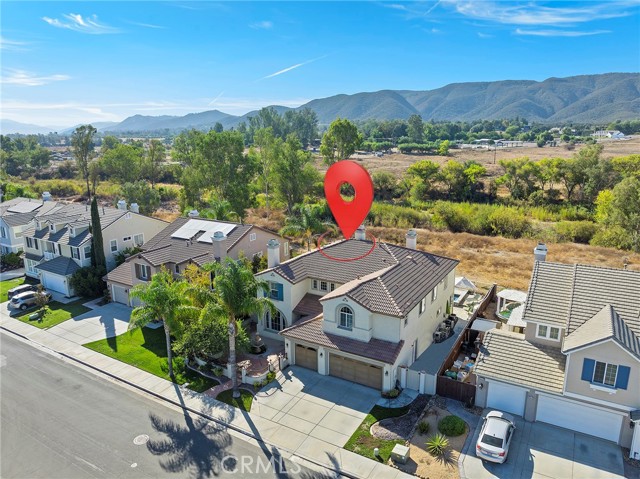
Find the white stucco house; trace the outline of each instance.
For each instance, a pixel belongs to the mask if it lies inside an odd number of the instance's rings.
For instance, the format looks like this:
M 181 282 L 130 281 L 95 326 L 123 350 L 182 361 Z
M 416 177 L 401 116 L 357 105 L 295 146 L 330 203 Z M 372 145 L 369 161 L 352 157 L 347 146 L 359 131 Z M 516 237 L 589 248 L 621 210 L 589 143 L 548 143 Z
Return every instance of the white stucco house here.
M 277 255 L 277 244 L 269 244 L 269 268 L 255 276 L 270 284 L 270 296 L 278 310 L 275 315 L 268 313 L 259 319 L 258 332 L 263 336 L 283 340 L 289 363 L 313 369 L 320 374 L 340 377 L 384 391 L 394 388 L 399 377 L 398 367 L 411 365 L 433 341 L 433 334 L 452 306 L 456 260 L 435 255 L 416 249 L 416 232 L 407 233 L 407 247 L 367 241 L 362 227 L 356 233 L 356 239 L 339 241 L 324 247 L 323 252 L 315 250 L 281 263 Z M 360 260 L 344 261 L 365 255 Z
M 496 329 L 486 333 L 475 368 L 478 387 L 476 402 L 478 406 L 496 408 L 520 415 L 530 421 L 541 421 L 612 441 L 630 449 L 630 457 L 640 459 L 640 272 L 591 266 L 550 263 L 536 261 L 521 320 L 526 326 L 521 334 Z
M 69 283 L 70 278 L 79 268 L 90 265 L 91 245 L 92 236 L 89 230 L 91 221 L 91 214 L 89 205 L 67 204 L 61 208 L 36 218 L 29 228 L 24 231 L 25 251 L 25 275 L 40 280 L 46 289 L 64 294 L 69 297 L 73 296 L 74 292 Z M 108 271 L 116 266 L 115 255 L 127 248 L 142 244 L 162 230 L 167 223 L 159 219 L 148 217 L 127 209 L 125 204 L 118 208 L 98 207 L 102 231 L 104 250 Z
M 56 202 L 19 197 L 0 203 L 0 254 L 15 253 L 19 253 L 24 251 L 24 238 L 23 232 L 31 225 L 37 217 L 52 213 L 58 209 L 62 208 L 63 204 Z

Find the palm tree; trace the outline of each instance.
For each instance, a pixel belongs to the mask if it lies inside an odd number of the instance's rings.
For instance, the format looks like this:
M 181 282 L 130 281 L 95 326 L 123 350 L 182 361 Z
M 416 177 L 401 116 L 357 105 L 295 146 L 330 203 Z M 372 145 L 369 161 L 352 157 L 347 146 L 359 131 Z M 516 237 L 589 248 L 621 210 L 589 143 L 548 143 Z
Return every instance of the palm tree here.
M 328 221 L 324 220 L 321 207 L 308 205 L 301 206 L 297 205 L 294 209 L 294 213 L 299 213 L 287 217 L 285 221 L 285 226 L 280 230 L 280 234 L 285 235 L 290 235 L 296 237 L 302 237 L 306 239 L 309 252 L 311 240 L 314 235 L 323 233 L 329 230 L 335 230 L 335 225 Z
M 266 297 L 258 297 L 258 291 L 263 290 L 266 294 L 269 289 L 268 282 L 256 279 L 250 268 L 243 261 L 236 261 L 227 257 L 223 263 L 211 263 L 204 265 L 202 269 L 215 272 L 214 284 L 215 300 L 208 302 L 202 314 L 224 314 L 228 320 L 229 344 L 229 355 L 228 359 L 233 387 L 233 398 L 240 397 L 237 379 L 236 348 L 236 338 L 241 319 L 252 314 L 262 315 L 267 310 L 275 314 L 276 310 L 271 300 Z
M 211 219 L 225 221 L 237 221 L 240 217 L 236 212 L 232 210 L 232 207 L 229 201 L 225 200 L 220 200 L 213 198 L 210 203 L 210 207 L 203 210 L 200 214 L 201 217 Z
M 182 324 L 187 318 L 199 315 L 199 309 L 191 305 L 185 291 L 188 286 L 186 282 L 174 280 L 172 274 L 163 267 L 160 272 L 154 274 L 149 282 L 136 285 L 130 292 L 130 297 L 141 299 L 142 305 L 137 307 L 132 311 L 128 329 L 130 330 L 143 327 L 150 322 L 156 320 L 161 320 L 165 331 L 168 362 L 168 371 L 170 378 L 174 379 L 172 360 L 171 336 L 172 332 L 179 332 Z

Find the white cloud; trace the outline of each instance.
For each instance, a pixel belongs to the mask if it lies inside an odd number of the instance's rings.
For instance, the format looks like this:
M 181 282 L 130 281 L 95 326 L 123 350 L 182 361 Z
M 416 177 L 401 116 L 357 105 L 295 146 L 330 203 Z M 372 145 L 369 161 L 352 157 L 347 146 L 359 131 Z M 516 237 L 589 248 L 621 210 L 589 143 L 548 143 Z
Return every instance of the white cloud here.
M 157 29 L 165 29 L 166 27 L 159 25 L 152 24 L 140 22 L 130 21 L 126 22 L 132 25 L 139 26 L 146 28 Z
M 263 21 L 252 23 L 249 26 L 254 29 L 266 29 L 264 30 L 272 29 L 274 25 L 273 26 L 273 22 L 266 20 L 264 21 Z
M 578 37 L 596 35 L 610 33 L 612 32 L 608 30 L 578 31 L 560 30 L 525 30 L 518 28 L 515 31 L 516 34 L 521 35 L 535 36 L 550 37 Z
M 69 14 L 63 14 L 64 19 L 62 20 L 46 17 L 41 18 L 47 23 L 55 27 L 72 30 L 89 34 L 103 34 L 118 33 L 121 31 L 117 28 L 100 23 L 96 15 L 91 15 L 83 18 L 82 15 L 71 13 Z
M 403 12 L 404 16 L 407 20 L 424 18 L 430 15 L 444 0 L 437 0 L 433 2 L 415 2 L 404 4 L 390 4 L 382 3 L 382 6 Z
M 495 36 L 493 35 L 481 32 L 477 32 L 478 37 L 485 39 L 489 38 L 493 38 Z
M 52 82 L 59 81 L 69 80 L 71 77 L 67 75 L 57 74 L 45 76 L 39 76 L 23 70 L 7 70 L 0 79 L 0 83 L 5 84 L 28 86 L 41 86 Z
M 0 50 L 14 50 L 19 51 L 26 50 L 24 47 L 29 44 L 26 42 L 14 40 L 11 40 L 5 37 L 0 36 Z
M 479 0 L 442 0 L 443 3 L 453 6 L 457 12 L 465 16 L 481 20 L 498 23 L 516 25 L 546 25 L 555 26 L 575 24 L 626 16 L 631 14 L 627 9 L 638 2 L 596 2 L 586 5 L 558 4 L 570 6 L 550 6 L 540 5 L 530 2 L 524 2 L 514 3 Z

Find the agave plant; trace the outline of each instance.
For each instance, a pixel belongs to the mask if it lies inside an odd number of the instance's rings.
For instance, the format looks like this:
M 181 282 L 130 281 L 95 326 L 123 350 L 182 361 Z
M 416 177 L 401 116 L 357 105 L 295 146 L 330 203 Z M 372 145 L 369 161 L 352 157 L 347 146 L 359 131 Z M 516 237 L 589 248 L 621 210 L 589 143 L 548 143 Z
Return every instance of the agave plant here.
M 448 438 L 442 434 L 438 433 L 430 437 L 426 443 L 427 449 L 432 455 L 436 456 L 440 456 L 444 454 L 449 444 Z

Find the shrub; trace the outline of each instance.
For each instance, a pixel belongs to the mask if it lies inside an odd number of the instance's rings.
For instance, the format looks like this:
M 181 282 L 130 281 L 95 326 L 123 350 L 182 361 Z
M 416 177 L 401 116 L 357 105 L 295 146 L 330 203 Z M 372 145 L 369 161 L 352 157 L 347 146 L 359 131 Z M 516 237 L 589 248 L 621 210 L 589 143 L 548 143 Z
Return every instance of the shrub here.
M 625 229 L 619 226 L 610 226 L 598 230 L 591 239 L 590 244 L 596 246 L 610 247 L 625 250 L 631 250 L 633 246 L 633 240 Z
M 268 383 L 272 381 L 276 378 L 276 373 L 274 372 L 268 372 L 266 378 L 266 382 Z
M 12 252 L 2 255 L 0 258 L 0 263 L 1 263 L 10 267 L 18 267 L 23 265 L 23 261 L 20 255 Z
M 102 268 L 96 268 L 89 266 L 78 269 L 71 277 L 70 284 L 77 294 L 83 297 L 90 298 L 95 298 L 103 295 L 106 285 L 102 278 L 107 272 Z
M 589 221 L 565 221 L 555 224 L 555 233 L 558 241 L 581 243 L 588 244 L 597 232 L 599 228 L 597 224 Z
M 427 440 L 426 442 L 427 449 L 431 454 L 436 456 L 440 456 L 444 454 L 449 444 L 448 439 L 444 435 L 440 434 L 436 434 Z
M 221 367 L 215 367 L 213 370 L 213 374 L 216 376 L 222 376 L 224 373 L 224 369 Z
M 443 434 L 450 436 L 458 436 L 464 433 L 466 429 L 466 424 L 460 417 L 453 415 L 449 415 L 439 421 L 438 426 L 438 430 Z
M 179 190 L 175 188 L 169 187 L 161 186 L 157 189 L 160 195 L 160 201 L 163 202 L 174 201 L 178 199 Z
M 530 220 L 521 213 L 511 208 L 500 207 L 490 214 L 489 219 L 489 224 L 493 234 L 510 238 L 519 238 L 525 235 L 530 231 L 531 225 Z
M 424 421 L 422 421 L 419 423 L 417 428 L 419 433 L 423 435 L 427 434 L 429 431 L 430 426 L 428 422 Z
M 426 227 L 430 225 L 429 216 L 425 213 L 409 207 L 405 207 L 374 202 L 370 211 L 369 216 L 372 226 L 378 226 L 402 228 L 409 228 Z

